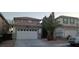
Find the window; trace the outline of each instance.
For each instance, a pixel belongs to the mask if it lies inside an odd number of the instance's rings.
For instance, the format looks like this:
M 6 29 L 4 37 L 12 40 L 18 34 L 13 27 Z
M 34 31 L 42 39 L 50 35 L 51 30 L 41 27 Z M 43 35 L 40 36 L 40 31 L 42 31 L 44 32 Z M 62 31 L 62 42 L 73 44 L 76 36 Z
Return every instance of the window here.
M 70 18 L 70 24 L 75 24 L 75 19 Z
M 28 32 L 28 29 L 27 30 Z
M 56 32 L 56 36 L 63 36 L 63 32 Z
M 34 30 L 37 31 L 37 29 Z
M 31 32 L 31 29 L 30 30 Z
M 20 30 L 23 31 L 23 29 Z
M 79 24 L 79 19 L 76 19 L 76 24 Z
M 68 18 L 63 18 L 63 22 L 64 24 L 68 24 Z

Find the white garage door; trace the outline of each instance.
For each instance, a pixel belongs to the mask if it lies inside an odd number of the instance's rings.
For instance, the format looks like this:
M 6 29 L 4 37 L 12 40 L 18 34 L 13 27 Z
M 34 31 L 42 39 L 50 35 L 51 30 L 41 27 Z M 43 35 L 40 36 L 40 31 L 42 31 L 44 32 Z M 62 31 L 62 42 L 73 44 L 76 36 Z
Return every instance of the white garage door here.
M 37 39 L 38 38 L 38 34 L 37 31 L 17 31 L 17 39 Z
M 74 30 L 65 30 L 65 37 L 69 36 L 67 35 L 75 36 L 76 35 L 76 31 Z

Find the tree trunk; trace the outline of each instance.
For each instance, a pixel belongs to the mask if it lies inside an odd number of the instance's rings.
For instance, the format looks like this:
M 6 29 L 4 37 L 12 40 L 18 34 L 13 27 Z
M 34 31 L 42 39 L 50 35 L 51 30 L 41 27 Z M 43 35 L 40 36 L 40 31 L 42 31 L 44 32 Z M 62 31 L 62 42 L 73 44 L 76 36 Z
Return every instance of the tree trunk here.
M 48 31 L 47 36 L 47 40 L 49 41 L 53 40 L 53 36 L 52 32 Z

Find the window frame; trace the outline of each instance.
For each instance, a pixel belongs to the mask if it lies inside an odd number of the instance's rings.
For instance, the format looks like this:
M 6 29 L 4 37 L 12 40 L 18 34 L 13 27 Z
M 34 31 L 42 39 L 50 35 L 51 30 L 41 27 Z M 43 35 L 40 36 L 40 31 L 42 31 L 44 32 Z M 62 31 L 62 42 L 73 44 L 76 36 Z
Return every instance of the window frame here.
M 75 19 L 71 18 L 70 19 L 70 24 L 75 24 Z
M 64 24 L 68 24 L 68 18 L 63 18 L 63 22 Z

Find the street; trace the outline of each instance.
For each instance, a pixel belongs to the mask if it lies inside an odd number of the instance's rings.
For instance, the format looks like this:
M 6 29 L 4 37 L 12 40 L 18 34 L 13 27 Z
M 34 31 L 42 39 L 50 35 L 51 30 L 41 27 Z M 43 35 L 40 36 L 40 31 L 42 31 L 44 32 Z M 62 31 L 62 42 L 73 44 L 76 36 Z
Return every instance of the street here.
M 59 40 L 60 41 L 48 41 L 37 39 L 27 39 L 23 40 L 17 39 L 15 43 L 15 47 L 66 47 L 71 45 L 67 42 Z
M 62 40 L 50 41 L 38 39 L 34 40 L 36 39 L 32 39 L 28 40 L 30 39 L 22 40 L 18 39 L 20 40 L 9 40 L 5 41 L 0 44 L 0 47 L 79 47 L 79 45 L 73 45 L 75 46 L 70 45 L 67 41 Z

